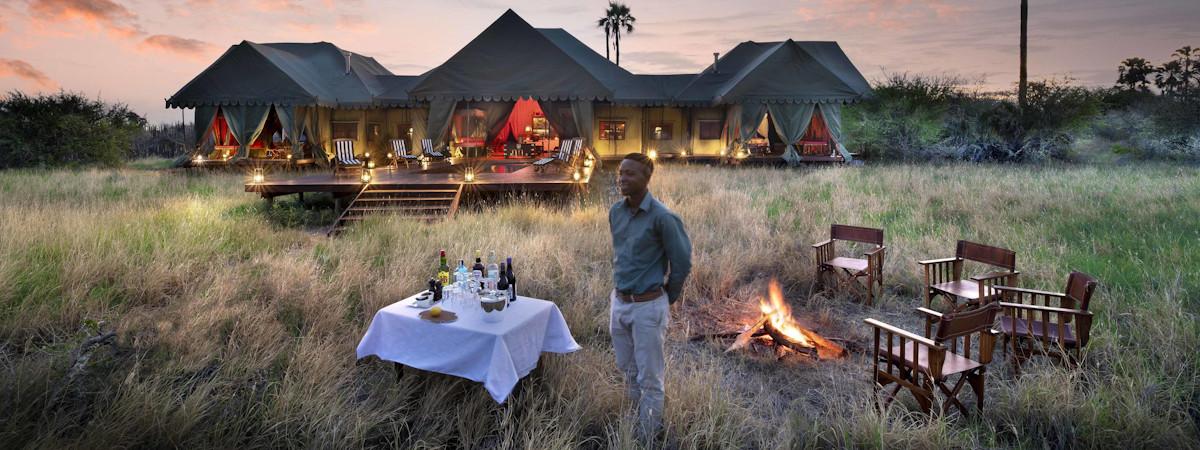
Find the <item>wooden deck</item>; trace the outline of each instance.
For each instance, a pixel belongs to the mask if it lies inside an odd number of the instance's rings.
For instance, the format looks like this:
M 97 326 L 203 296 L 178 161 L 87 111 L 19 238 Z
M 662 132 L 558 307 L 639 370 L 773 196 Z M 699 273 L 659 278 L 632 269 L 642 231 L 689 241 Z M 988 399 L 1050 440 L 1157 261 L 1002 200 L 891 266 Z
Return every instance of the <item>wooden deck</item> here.
M 407 169 L 401 164 L 398 168 L 384 167 L 373 169 L 371 184 L 378 188 L 411 189 L 434 186 L 463 185 L 466 191 L 480 192 L 571 192 L 587 185 L 589 178 L 585 176 L 579 181 L 573 181 L 573 170 L 549 168 L 543 172 L 535 172 L 529 160 L 500 159 L 452 164 L 443 162 L 430 165 L 426 170 L 415 165 Z M 250 181 L 245 184 L 245 191 L 256 193 L 267 199 L 283 195 L 320 192 L 327 192 L 339 196 L 359 194 L 363 187 L 359 170 L 343 171 L 336 175 L 329 169 L 318 172 L 273 175 L 268 171 L 263 182 L 257 183 Z M 475 176 L 473 182 L 466 182 L 464 174 L 469 170 L 474 170 Z

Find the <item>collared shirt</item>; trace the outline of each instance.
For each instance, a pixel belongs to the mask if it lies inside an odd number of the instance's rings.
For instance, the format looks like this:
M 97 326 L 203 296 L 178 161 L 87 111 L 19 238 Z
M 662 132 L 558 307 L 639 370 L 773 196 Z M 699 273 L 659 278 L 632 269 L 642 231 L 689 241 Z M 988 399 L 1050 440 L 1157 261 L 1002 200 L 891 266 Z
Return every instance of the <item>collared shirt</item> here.
M 647 193 L 637 208 L 628 207 L 627 200 L 621 200 L 611 207 L 609 217 L 614 253 L 613 263 L 615 288 L 620 293 L 640 294 L 658 288 L 665 288 L 670 303 L 674 303 L 679 297 L 683 284 L 691 270 L 691 243 L 679 217 Z

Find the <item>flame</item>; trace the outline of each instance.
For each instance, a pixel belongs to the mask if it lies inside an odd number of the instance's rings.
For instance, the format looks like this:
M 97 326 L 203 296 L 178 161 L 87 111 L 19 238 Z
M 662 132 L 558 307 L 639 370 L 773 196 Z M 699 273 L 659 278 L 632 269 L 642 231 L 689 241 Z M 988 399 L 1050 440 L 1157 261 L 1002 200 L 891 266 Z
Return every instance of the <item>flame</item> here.
M 793 318 L 790 308 L 784 300 L 781 288 L 777 280 L 770 280 L 767 299 L 760 299 L 760 310 L 770 323 L 773 329 L 787 339 L 800 346 L 817 349 L 818 353 L 821 358 L 839 357 L 845 354 L 844 348 L 799 325 Z

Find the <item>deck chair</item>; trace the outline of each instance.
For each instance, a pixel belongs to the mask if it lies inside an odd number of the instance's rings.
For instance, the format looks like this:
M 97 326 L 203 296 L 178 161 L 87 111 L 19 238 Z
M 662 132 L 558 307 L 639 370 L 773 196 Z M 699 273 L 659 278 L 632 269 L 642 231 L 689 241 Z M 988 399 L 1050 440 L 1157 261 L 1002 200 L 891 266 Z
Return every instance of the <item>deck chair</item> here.
M 836 224 L 832 224 L 830 230 L 830 239 L 814 245 L 816 268 L 816 284 L 825 287 L 824 279 L 831 274 L 837 281 L 838 290 L 848 288 L 865 290 L 867 305 L 872 305 L 876 290 L 882 293 L 883 276 L 882 271 L 886 249 L 883 244 L 884 238 L 883 230 L 879 229 Z M 839 240 L 871 244 L 876 247 L 863 254 L 864 258 L 856 258 L 836 256 L 835 243 Z
M 407 149 L 406 139 L 391 139 L 391 145 L 392 149 L 391 158 L 393 166 L 398 166 L 399 162 L 403 162 L 407 168 L 410 164 L 419 162 L 419 156 L 417 155 L 410 154 Z
M 1068 277 L 1065 292 L 1058 293 L 1004 286 L 995 286 L 1002 296 L 1000 306 L 1003 314 L 999 321 L 999 332 L 1003 334 L 1005 354 L 1010 356 L 1014 373 L 1019 372 L 1022 359 L 1027 359 L 1034 353 L 1040 353 L 1063 360 L 1069 364 L 1077 364 L 1081 349 L 1088 343 L 1093 316 L 1088 310 L 1092 296 L 1097 286 L 1097 281 L 1089 275 L 1081 272 L 1072 272 Z
M 364 165 L 363 161 L 357 159 L 354 150 L 354 140 L 341 138 L 332 140 L 335 146 L 334 169 L 335 175 L 341 170 L 349 170 L 355 168 L 361 170 Z
M 966 301 L 966 306 L 972 306 L 995 300 L 997 293 L 992 287 L 999 285 L 1016 286 L 1019 274 L 1015 269 L 1015 252 L 1006 249 L 960 240 L 957 243 L 955 257 L 922 261 L 918 261 L 924 270 L 924 307 L 929 308 L 936 297 L 943 297 L 955 308 L 959 307 L 957 300 L 961 298 Z M 995 267 L 997 270 L 963 279 L 963 265 L 964 261 L 972 261 Z
M 427 138 L 421 140 L 422 153 L 424 156 L 430 158 L 443 159 L 446 157 L 442 152 L 434 151 L 432 140 Z
M 563 161 L 564 158 L 569 158 L 570 154 L 577 143 L 576 139 L 567 139 L 569 140 L 564 140 L 557 154 L 554 156 L 542 158 L 533 162 L 532 165 L 535 167 L 535 171 L 544 171 L 547 166 Z
M 981 413 L 984 406 L 984 393 L 986 365 L 990 363 L 997 333 L 991 329 L 997 310 L 996 304 L 989 304 L 982 307 L 953 313 L 944 314 L 924 308 L 917 308 L 929 321 L 938 323 L 937 335 L 927 334 L 923 337 L 874 319 L 864 320 L 874 330 L 873 384 L 877 394 L 884 390 L 885 396 L 881 405 L 884 409 L 896 398 L 902 388 L 909 390 L 925 413 L 930 413 L 938 390 L 946 398 L 941 405 L 941 411 L 949 411 L 951 406 L 957 407 L 964 416 L 970 413 L 957 397 L 965 384 L 969 384 L 976 397 L 976 407 Z M 972 356 L 973 341 L 978 345 L 977 356 Z M 890 384 L 896 384 L 890 391 L 886 391 Z M 952 380 L 953 375 L 959 375 L 956 381 Z

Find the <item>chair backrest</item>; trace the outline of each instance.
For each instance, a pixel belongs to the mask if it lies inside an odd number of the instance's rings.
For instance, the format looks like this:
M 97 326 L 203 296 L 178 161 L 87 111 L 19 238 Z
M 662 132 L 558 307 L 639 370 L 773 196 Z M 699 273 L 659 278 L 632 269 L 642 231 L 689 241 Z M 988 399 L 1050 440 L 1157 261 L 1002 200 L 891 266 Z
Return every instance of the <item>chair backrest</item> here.
M 1072 272 L 1068 278 L 1065 293 L 1067 298 L 1063 300 L 1062 308 L 1075 309 L 1087 311 L 1089 306 L 1090 300 L 1098 284 L 1095 278 L 1087 274 L 1080 272 Z
M 993 303 L 985 306 L 945 314 L 940 321 L 936 336 L 934 340 L 940 343 L 946 340 L 955 339 L 963 336 L 990 329 L 993 325 L 997 309 L 997 305 Z
M 832 239 L 873 244 L 877 246 L 883 246 L 884 238 L 882 229 L 846 225 L 836 224 L 832 224 L 830 234 Z
M 399 157 L 408 154 L 406 147 L 406 143 L 404 139 L 392 139 L 391 142 L 394 156 Z
M 558 153 L 557 157 L 561 160 L 566 161 L 568 158 L 573 147 L 573 140 L 569 139 L 567 140 L 563 140 Z
M 338 160 L 343 163 L 352 163 L 356 160 L 354 152 L 354 141 L 350 139 L 334 139 L 335 149 L 335 153 Z
M 421 148 L 423 153 L 432 153 L 434 152 L 432 144 L 432 140 L 429 138 L 425 138 L 421 140 Z
M 957 241 L 956 257 L 1004 268 L 1011 271 L 1015 269 L 1015 263 L 1016 255 L 1013 251 L 1002 248 L 990 246 L 963 240 Z

